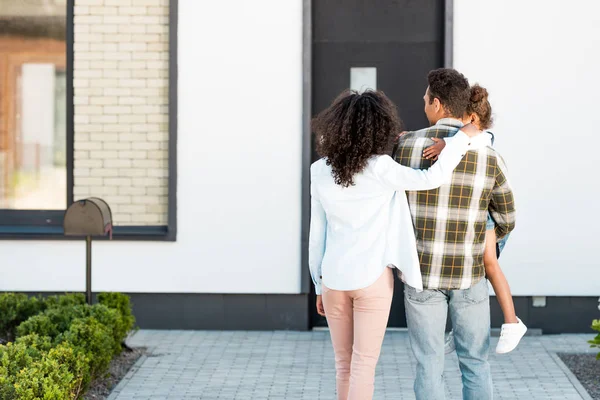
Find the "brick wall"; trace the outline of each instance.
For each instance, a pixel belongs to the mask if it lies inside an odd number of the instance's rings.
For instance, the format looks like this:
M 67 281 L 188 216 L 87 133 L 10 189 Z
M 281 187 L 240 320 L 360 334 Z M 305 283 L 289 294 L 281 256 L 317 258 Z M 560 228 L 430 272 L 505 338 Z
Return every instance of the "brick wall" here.
M 112 206 L 115 225 L 167 225 L 168 165 L 168 0 L 75 0 L 74 87 L 75 118 L 74 165 L 74 199 L 92 196 L 102 197 Z

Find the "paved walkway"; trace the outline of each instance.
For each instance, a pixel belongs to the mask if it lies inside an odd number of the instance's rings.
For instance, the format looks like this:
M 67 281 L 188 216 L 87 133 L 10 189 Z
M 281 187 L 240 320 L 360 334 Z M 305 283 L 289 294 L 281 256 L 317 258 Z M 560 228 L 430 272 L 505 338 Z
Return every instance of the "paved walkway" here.
M 211 331 L 151 331 L 141 330 L 128 341 L 131 346 L 148 346 L 150 354 L 138 362 L 111 395 L 110 400 L 143 399 L 227 399 L 260 400 L 265 399 L 300 400 L 335 400 L 335 379 L 333 353 L 328 331 L 302 332 L 233 332 Z M 560 335 L 550 336 L 526 337 L 518 349 L 509 355 L 491 357 L 496 399 L 582 400 L 590 398 L 581 395 L 576 381 L 556 356 L 556 352 L 590 352 L 586 342 L 590 335 Z M 415 399 L 412 388 L 415 367 L 405 331 L 388 331 L 377 370 L 375 399 Z M 445 375 L 447 399 L 461 399 L 461 384 L 456 354 L 447 358 Z

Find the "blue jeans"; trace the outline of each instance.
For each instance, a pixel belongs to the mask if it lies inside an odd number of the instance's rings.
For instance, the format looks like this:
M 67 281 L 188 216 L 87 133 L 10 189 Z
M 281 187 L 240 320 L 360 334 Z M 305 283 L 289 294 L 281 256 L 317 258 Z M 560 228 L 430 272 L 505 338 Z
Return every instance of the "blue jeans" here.
M 443 384 L 445 330 L 447 314 L 449 309 L 455 337 L 456 348 L 462 377 L 464 400 L 491 400 L 493 395 L 491 373 L 488 361 L 488 354 L 490 346 L 490 315 L 488 285 L 486 279 L 481 279 L 478 283 L 466 290 L 426 290 L 419 292 L 405 284 L 405 306 L 411 346 L 417 362 L 416 379 L 414 388 L 417 400 L 445 400 L 444 382 Z

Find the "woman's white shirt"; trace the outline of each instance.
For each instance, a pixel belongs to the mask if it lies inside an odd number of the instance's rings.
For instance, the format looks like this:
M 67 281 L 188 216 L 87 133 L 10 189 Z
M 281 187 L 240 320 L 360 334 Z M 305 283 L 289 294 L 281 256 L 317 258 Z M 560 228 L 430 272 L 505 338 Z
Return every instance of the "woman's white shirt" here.
M 321 295 L 321 283 L 331 289 L 346 291 L 368 287 L 378 279 L 387 266 L 394 266 L 402 271 L 405 282 L 418 290 L 422 290 L 422 281 L 413 225 L 405 191 L 435 189 L 451 179 L 453 171 L 469 148 L 471 139 L 460 130 L 447 144 L 436 163 L 429 170 L 417 170 L 400 165 L 387 155 L 373 156 L 365 169 L 354 177 L 354 185 L 346 188 L 336 184 L 326 159 L 319 160 L 311 166 L 311 215 L 309 249 L 309 266 L 316 292 Z

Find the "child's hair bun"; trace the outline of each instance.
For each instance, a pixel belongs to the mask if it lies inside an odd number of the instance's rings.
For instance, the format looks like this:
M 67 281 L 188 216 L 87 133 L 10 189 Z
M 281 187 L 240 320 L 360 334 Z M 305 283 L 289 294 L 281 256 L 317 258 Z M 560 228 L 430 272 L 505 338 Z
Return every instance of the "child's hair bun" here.
M 471 88 L 471 92 L 470 101 L 473 103 L 479 103 L 485 101 L 487 101 L 489 95 L 487 89 L 477 84 L 476 84 Z
M 467 114 L 475 114 L 478 116 L 480 129 L 485 130 L 491 128 L 492 124 L 493 124 L 492 109 L 488 99 L 489 95 L 487 89 L 475 83 L 470 90 L 470 100 L 467 109 Z

